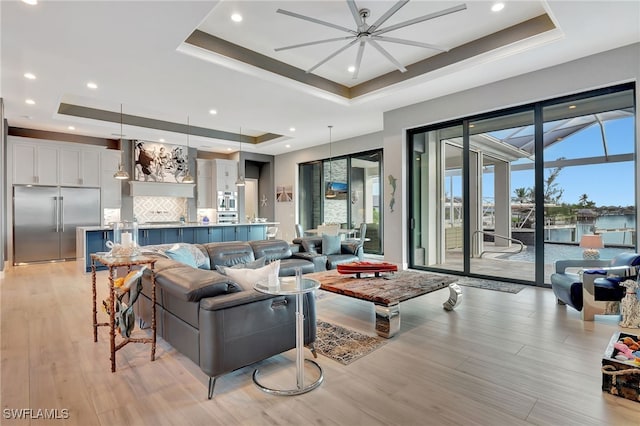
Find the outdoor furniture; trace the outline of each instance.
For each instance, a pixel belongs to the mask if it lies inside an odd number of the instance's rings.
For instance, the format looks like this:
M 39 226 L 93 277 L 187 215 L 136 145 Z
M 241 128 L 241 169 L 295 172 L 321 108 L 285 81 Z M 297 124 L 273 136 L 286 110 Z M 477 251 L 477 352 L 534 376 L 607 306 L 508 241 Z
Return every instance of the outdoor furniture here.
M 593 321 L 594 315 L 611 314 L 618 314 L 607 309 L 607 302 L 618 302 L 624 297 L 625 289 L 618 284 L 626 279 L 635 279 L 637 275 L 637 268 L 640 264 L 640 255 L 636 253 L 621 253 L 609 261 L 592 259 L 559 260 L 555 263 L 556 272 L 551 275 L 551 285 L 559 304 L 566 304 L 581 312 L 582 319 L 586 321 Z M 570 271 L 579 269 L 575 272 Z

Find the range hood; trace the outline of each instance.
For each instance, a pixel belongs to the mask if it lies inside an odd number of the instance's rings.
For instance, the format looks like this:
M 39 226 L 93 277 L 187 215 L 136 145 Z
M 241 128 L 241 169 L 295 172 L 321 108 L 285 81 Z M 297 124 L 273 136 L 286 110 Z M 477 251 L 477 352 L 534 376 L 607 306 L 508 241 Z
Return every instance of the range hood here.
M 130 196 L 154 196 L 175 197 L 194 198 L 194 192 L 195 184 L 177 183 L 149 182 L 130 181 Z

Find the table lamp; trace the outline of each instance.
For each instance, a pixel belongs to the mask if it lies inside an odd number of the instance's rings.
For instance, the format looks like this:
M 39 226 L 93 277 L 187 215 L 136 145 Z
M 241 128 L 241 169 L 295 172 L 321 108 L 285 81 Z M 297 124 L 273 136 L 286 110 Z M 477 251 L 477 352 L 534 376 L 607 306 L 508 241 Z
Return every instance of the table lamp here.
M 600 257 L 599 249 L 604 247 L 603 241 L 601 235 L 583 235 L 580 242 L 579 246 L 584 248 L 583 255 L 583 259 L 599 259 Z

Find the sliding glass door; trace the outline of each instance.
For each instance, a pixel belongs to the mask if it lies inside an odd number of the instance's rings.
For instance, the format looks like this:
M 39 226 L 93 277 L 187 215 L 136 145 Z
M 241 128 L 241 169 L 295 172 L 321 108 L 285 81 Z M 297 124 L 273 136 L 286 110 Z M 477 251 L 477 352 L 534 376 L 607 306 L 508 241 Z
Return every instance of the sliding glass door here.
M 555 261 L 582 257 L 588 254 L 609 259 L 619 252 L 637 250 L 636 195 L 637 167 L 635 156 L 635 93 L 632 85 L 624 85 L 450 122 L 409 131 L 409 203 L 411 216 L 408 222 L 410 266 L 414 268 L 458 272 L 474 276 L 541 284 L 548 283 Z
M 362 223 L 366 223 L 366 233 L 363 237 L 365 253 L 382 254 L 383 241 L 381 185 L 382 167 L 382 150 L 376 150 L 341 157 L 306 163 L 299 165 L 299 222 L 304 229 L 312 229 L 323 223 L 338 223 L 346 232 L 342 234 L 348 237 L 351 232 L 355 237 Z

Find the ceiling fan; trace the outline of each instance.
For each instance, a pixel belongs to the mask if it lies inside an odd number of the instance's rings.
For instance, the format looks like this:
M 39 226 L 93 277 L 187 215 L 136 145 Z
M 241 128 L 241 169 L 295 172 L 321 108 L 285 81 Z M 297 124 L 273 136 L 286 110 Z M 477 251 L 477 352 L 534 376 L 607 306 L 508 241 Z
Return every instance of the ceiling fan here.
M 367 24 L 366 19 L 370 17 L 370 10 L 366 8 L 358 9 L 354 0 L 347 0 L 348 6 L 355 21 L 356 29 L 351 29 L 335 24 L 278 8 L 277 13 L 286 15 L 343 31 L 351 34 L 347 36 L 326 39 L 288 46 L 276 48 L 275 52 L 342 40 L 350 40 L 346 45 L 340 48 L 310 68 L 305 72 L 310 73 L 351 46 L 359 43 L 353 75 L 353 79 L 357 78 L 359 72 L 365 45 L 368 44 L 372 46 L 396 67 L 400 72 L 407 72 L 406 68 L 377 42 L 387 42 L 420 47 L 442 51 L 448 51 L 448 48 L 427 43 L 384 36 L 382 34 L 442 16 L 461 11 L 466 9 L 466 4 L 462 4 L 380 29 L 385 22 L 410 0 L 401 0 L 396 3 L 372 24 Z

